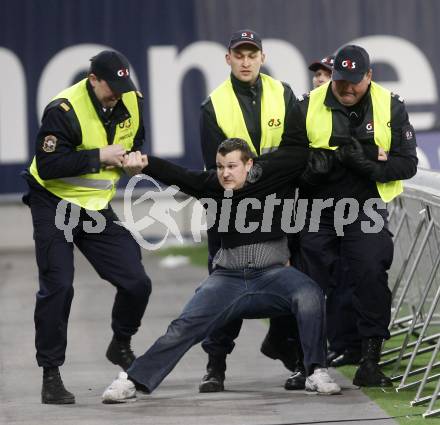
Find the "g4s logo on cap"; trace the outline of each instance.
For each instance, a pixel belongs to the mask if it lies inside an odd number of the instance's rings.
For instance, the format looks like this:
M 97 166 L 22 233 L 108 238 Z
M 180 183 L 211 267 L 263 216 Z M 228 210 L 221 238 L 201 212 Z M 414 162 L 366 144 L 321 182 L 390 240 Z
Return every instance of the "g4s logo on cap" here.
M 354 69 L 356 68 L 356 62 L 354 61 L 349 60 L 351 59 L 346 59 L 341 62 L 341 64 L 343 68 Z
M 117 75 L 120 77 L 128 77 L 129 75 L 129 69 L 127 68 L 122 68 L 117 71 Z
M 247 38 L 254 39 L 254 35 L 252 33 L 248 32 L 243 32 L 241 35 L 241 37 L 245 37 Z

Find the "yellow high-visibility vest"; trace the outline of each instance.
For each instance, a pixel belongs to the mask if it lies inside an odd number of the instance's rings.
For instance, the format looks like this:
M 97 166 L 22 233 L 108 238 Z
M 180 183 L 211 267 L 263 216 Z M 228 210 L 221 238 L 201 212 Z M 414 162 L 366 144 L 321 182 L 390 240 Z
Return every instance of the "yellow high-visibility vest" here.
M 244 139 L 248 144 L 253 153 L 257 155 L 276 150 L 279 146 L 284 129 L 285 111 L 284 88 L 281 82 L 267 75 L 260 73 L 262 84 L 261 113 L 261 130 L 260 153 L 256 151 L 246 126 L 242 111 L 238 100 L 234 92 L 230 78 L 225 81 L 210 94 L 216 117 L 217 123 L 228 139 L 234 137 Z
M 332 134 L 332 111 L 324 103 L 326 95 L 330 82 L 310 91 L 310 96 L 306 119 L 306 124 L 307 136 L 310 142 L 310 147 L 315 148 L 335 149 L 338 147 L 329 146 L 329 141 Z M 374 140 L 376 145 L 383 148 L 388 153 L 391 145 L 391 129 L 390 125 L 391 117 L 391 92 L 376 83 L 371 82 L 370 92 L 373 110 L 373 116 Z M 403 191 L 403 186 L 402 181 L 398 180 L 385 183 L 376 182 L 378 191 L 381 198 L 384 202 L 389 202 L 397 196 Z
M 98 173 L 93 173 L 72 177 L 44 180 L 39 176 L 36 160 L 34 156 L 30 169 L 30 173 L 40 185 L 55 195 L 67 201 L 91 210 L 99 210 L 105 208 L 115 194 L 117 182 L 123 172 L 118 168 L 106 170 L 102 168 Z M 54 99 L 63 98 L 69 101 L 78 119 L 82 135 L 82 143 L 75 150 L 88 150 L 108 146 L 106 131 L 89 96 L 86 85 L 87 78 L 76 84 L 62 91 Z M 140 120 L 138 102 L 135 91 L 123 94 L 122 100 L 130 115 L 128 119 L 117 125 L 113 143 L 122 145 L 126 151 L 131 150 L 135 136 L 139 128 Z

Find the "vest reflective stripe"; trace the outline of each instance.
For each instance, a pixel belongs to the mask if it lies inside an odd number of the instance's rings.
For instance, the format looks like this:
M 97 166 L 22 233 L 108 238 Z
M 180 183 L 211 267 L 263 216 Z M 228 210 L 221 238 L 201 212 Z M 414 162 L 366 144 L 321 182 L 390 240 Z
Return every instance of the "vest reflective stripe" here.
M 278 146 L 274 147 L 260 149 L 260 152 L 261 156 L 263 154 L 272 152 L 277 150 L 278 148 Z
M 120 177 L 122 171 L 118 168 L 106 170 L 102 168 L 99 173 L 91 173 L 78 176 L 47 180 L 43 180 L 39 177 L 35 156 L 30 167 L 30 172 L 39 183 L 49 191 L 59 197 L 88 209 L 97 210 L 105 208 L 115 194 L 116 184 Z M 62 98 L 68 99 L 74 110 L 80 125 L 82 136 L 82 144 L 75 149 L 82 150 L 98 149 L 108 145 L 106 132 L 89 96 L 86 85 L 87 78 L 62 91 L 53 99 Z M 137 97 L 134 91 L 122 95 L 122 100 L 130 115 L 130 118 L 116 126 L 113 144 L 121 144 L 127 151 L 132 148 L 134 138 L 138 130 L 140 121 Z
M 279 146 L 284 129 L 285 109 L 284 92 L 284 88 L 281 82 L 270 77 L 264 74 L 260 74 L 262 82 L 261 115 L 261 131 L 260 152 L 257 153 L 248 132 L 240 105 L 235 93 L 230 79 L 227 80 L 212 92 L 210 96 L 215 112 L 217 123 L 227 138 L 235 137 L 244 139 L 248 144 L 253 152 L 258 155 L 268 151 L 276 150 Z
M 311 91 L 306 119 L 306 129 L 311 148 L 337 149 L 329 145 L 329 141 L 332 134 L 332 113 L 330 108 L 326 107 L 324 103 L 326 95 L 330 82 Z M 381 147 L 388 152 L 391 145 L 391 128 L 389 124 L 391 120 L 391 92 L 372 81 L 370 91 L 373 109 L 373 123 L 375 144 Z M 385 202 L 389 202 L 397 196 L 403 191 L 403 183 L 399 180 L 385 183 L 375 182 L 381 199 Z
M 102 180 L 90 179 L 79 177 L 67 177 L 63 178 L 58 179 L 58 180 L 71 185 L 80 186 L 87 188 L 91 188 L 105 190 L 113 188 L 113 180 Z

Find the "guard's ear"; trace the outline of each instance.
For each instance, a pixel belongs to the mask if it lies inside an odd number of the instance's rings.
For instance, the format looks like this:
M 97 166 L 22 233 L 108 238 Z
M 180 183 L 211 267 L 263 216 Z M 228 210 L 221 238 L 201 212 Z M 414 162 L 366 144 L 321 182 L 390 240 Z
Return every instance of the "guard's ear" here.
M 369 80 L 368 82 L 370 83 L 371 81 L 373 72 L 371 68 L 370 68 L 366 75 Z
M 96 75 L 92 73 L 91 72 L 88 76 L 88 78 L 92 87 L 95 87 L 96 82 L 98 79 Z

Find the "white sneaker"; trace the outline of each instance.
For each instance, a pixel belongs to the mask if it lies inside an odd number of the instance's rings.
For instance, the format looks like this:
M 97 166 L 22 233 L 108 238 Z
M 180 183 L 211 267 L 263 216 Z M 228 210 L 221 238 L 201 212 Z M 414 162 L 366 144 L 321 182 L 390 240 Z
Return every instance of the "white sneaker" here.
M 327 368 L 316 368 L 313 374 L 307 377 L 305 385 L 307 391 L 311 391 L 316 392 L 319 394 L 324 394 L 328 395 L 337 394 L 341 393 L 341 389 L 339 385 L 333 381 L 333 379 L 329 376 Z
M 106 404 L 123 403 L 132 401 L 136 401 L 136 391 L 134 383 L 128 379 L 128 375 L 124 372 L 120 372 L 117 379 L 113 381 L 109 387 L 105 390 L 102 396 L 102 402 Z

